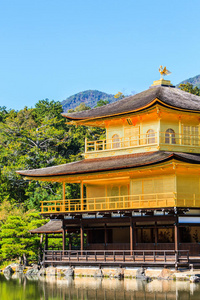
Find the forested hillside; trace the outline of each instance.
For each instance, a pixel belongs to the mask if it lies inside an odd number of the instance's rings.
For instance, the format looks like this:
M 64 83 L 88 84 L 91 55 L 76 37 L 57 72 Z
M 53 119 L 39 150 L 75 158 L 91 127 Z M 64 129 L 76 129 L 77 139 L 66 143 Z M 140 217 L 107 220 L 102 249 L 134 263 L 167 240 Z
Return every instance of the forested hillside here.
M 80 92 L 67 98 L 67 99 L 62 101 L 61 103 L 63 107 L 64 111 L 68 111 L 69 109 L 73 109 L 78 106 L 82 103 L 85 103 L 85 105 L 90 107 L 92 108 L 96 106 L 98 101 L 101 100 L 107 101 L 110 103 L 114 102 L 117 100 L 119 100 L 114 97 L 114 95 L 101 92 L 97 90 L 85 90 L 87 91 Z
M 48 221 L 43 219 L 39 214 L 40 208 L 40 201 L 45 200 L 60 199 L 62 194 L 61 184 L 32 181 L 28 182 L 17 175 L 16 170 L 48 167 L 82 159 L 85 137 L 91 139 L 104 137 L 104 130 L 96 128 L 78 127 L 66 124 L 66 119 L 61 116 L 63 109 L 61 103 L 46 99 L 38 102 L 34 108 L 25 108 L 19 111 L 11 110 L 7 111 L 6 107 L 0 107 L 0 248 L 0 261 L 15 259 L 25 254 L 31 262 L 37 259 L 39 244 L 39 237 L 35 236 L 31 237 L 28 230 L 35 228 Z M 79 187 L 75 184 L 66 185 L 66 197 L 74 199 L 79 197 Z M 59 239 L 51 241 L 54 245 L 59 242 Z
M 192 84 L 192 85 L 197 87 L 200 88 L 200 75 L 196 75 L 198 76 L 195 76 L 191 78 L 189 78 L 183 81 L 176 86 L 179 86 L 180 84 L 184 84 L 188 83 Z

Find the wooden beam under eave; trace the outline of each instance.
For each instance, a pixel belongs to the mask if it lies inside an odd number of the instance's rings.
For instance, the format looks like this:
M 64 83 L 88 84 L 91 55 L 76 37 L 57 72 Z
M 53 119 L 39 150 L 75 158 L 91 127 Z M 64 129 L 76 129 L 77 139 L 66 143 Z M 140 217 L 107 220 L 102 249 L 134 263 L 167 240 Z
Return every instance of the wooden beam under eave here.
M 181 162 L 177 160 L 173 159 L 173 160 L 168 161 L 154 165 L 137 167 L 138 168 L 132 168 L 121 170 L 115 170 L 105 171 L 97 172 L 99 171 L 88 173 L 82 174 L 50 176 L 46 176 L 42 177 L 38 176 L 34 177 L 25 176 L 24 179 L 27 180 L 34 180 L 52 182 L 57 182 L 76 183 L 80 183 L 80 181 L 87 181 L 87 179 L 99 179 L 112 178 L 110 179 L 117 178 L 127 176 L 132 178 L 137 177 L 143 176 L 148 173 L 150 168 L 152 174 L 159 175 L 161 171 L 170 173 L 175 171 L 173 169 L 173 165 L 176 164 L 176 168 L 178 171 L 185 170 L 190 173 L 196 171 L 198 174 L 200 171 L 200 165 L 196 164 L 196 165 L 185 162 Z

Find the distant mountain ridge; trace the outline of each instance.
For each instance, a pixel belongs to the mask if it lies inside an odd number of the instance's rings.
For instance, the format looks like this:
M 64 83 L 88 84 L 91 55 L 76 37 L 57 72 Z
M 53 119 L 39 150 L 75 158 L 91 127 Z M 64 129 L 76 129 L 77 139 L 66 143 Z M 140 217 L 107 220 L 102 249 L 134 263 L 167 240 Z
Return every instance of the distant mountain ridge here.
M 113 94 L 109 94 L 96 90 L 87 90 L 75 94 L 67 98 L 61 102 L 64 112 L 66 112 L 70 109 L 73 109 L 80 105 L 81 103 L 85 103 L 88 107 L 94 108 L 99 100 L 108 100 L 110 104 L 120 99 L 115 99 Z M 176 85 L 177 88 L 180 84 L 185 84 L 188 82 L 197 87 L 200 88 L 200 74 L 196 76 L 192 77 L 185 80 Z
M 188 82 L 192 84 L 194 86 L 198 86 L 196 87 L 200 88 L 200 75 L 196 75 L 198 76 L 195 76 L 191 78 L 185 80 L 181 82 L 177 85 L 177 87 L 181 84 L 186 84 Z
M 111 103 L 117 101 L 116 97 L 115 99 L 114 96 L 115 95 L 105 93 L 97 90 L 85 90 L 87 91 L 80 92 L 69 97 L 62 101 L 61 103 L 63 107 L 63 109 L 66 113 L 69 109 L 73 109 L 78 106 L 82 103 L 85 103 L 87 107 L 88 106 L 92 108 L 96 106 L 97 102 L 101 99 L 104 100 L 108 100 L 110 104 Z

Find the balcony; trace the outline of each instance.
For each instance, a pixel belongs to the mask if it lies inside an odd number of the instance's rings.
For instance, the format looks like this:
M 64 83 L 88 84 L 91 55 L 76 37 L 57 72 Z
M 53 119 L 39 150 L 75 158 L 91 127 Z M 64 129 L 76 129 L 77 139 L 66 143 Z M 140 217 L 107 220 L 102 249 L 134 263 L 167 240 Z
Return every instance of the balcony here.
M 200 200 L 199 196 L 195 195 L 178 195 L 172 191 L 168 193 L 160 193 L 148 194 L 130 195 L 106 197 L 85 198 L 81 199 L 73 199 L 57 200 L 47 201 L 41 202 L 41 214 L 66 213 L 85 213 L 90 212 L 111 211 L 115 211 L 141 209 L 155 208 L 180 207 L 200 207 Z
M 161 150 L 174 151 L 190 152 L 195 153 L 200 153 L 200 139 L 199 135 L 193 135 L 179 134 L 167 132 L 163 132 L 150 130 L 145 134 L 140 134 L 136 136 L 126 137 L 117 137 L 110 139 L 99 140 L 91 141 L 85 141 L 85 154 L 86 158 L 101 157 L 113 154 L 124 154 L 140 152 Z

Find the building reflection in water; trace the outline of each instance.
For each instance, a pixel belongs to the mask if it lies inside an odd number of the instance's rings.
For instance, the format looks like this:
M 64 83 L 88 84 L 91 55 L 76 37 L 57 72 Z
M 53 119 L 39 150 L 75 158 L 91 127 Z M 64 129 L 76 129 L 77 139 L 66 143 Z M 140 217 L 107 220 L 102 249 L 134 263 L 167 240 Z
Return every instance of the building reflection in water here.
M 193 284 L 188 281 L 154 280 L 148 283 L 142 280 L 128 279 L 121 280 L 113 279 L 88 278 L 86 277 L 71 279 L 67 279 L 51 277 L 46 277 L 39 280 L 40 287 L 42 287 L 44 295 L 46 296 L 45 300 L 56 299 L 65 299 L 70 300 L 79 299 L 83 300 L 88 299 L 98 300 L 103 299 L 111 300 L 119 299 L 142 300 L 146 299 L 151 300 L 171 300 L 175 299 L 184 300 L 200 300 L 200 284 Z
M 80 278 L 79 277 L 66 279 L 52 276 L 42 277 L 27 278 L 24 276 L 17 277 L 15 274 L 11 279 L 0 276 L 0 299 L 19 300 L 25 300 L 29 299 L 40 300 L 99 300 L 103 299 L 106 300 L 145 300 L 171 300 L 175 299 L 182 300 L 200 300 L 200 283 L 195 284 L 188 281 L 154 280 L 148 283 L 142 280 L 128 279 L 121 280 L 104 278 L 105 279 L 84 277 Z M 9 298 L 5 298 L 6 294 L 8 294 Z

